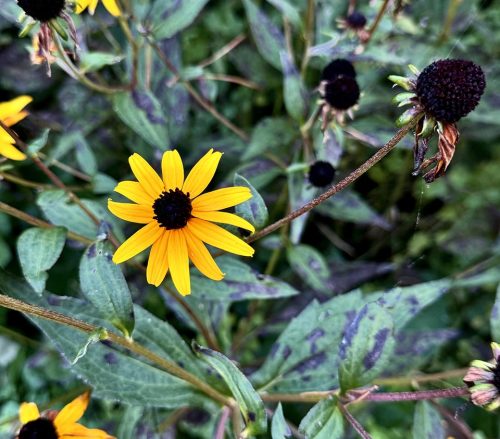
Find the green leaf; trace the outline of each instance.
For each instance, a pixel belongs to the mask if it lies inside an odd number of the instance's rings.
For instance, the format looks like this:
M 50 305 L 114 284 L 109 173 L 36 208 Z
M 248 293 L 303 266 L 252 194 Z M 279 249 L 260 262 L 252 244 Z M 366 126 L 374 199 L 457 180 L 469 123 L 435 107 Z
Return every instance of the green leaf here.
M 40 193 L 37 199 L 37 204 L 42 210 L 45 216 L 52 224 L 65 227 L 69 230 L 84 236 L 92 240 L 98 235 L 98 227 L 94 223 L 82 210 L 79 206 L 70 202 L 66 193 L 62 190 L 56 190 L 47 190 Z M 83 204 L 98 218 L 111 224 L 116 224 L 116 221 L 100 203 L 92 200 L 82 200 Z M 115 232 L 120 230 L 116 227 Z
M 139 91 L 137 90 L 131 93 L 118 93 L 113 96 L 113 107 L 119 118 L 145 141 L 152 146 L 164 150 L 169 144 L 169 139 L 167 127 L 167 121 L 161 105 L 153 94 L 148 91 Z
M 131 336 L 134 326 L 134 318 L 131 294 L 126 281 L 119 266 L 112 262 L 113 248 L 109 243 L 104 241 L 97 241 L 89 246 L 85 252 L 81 260 L 79 273 L 80 279 L 80 284 L 82 291 L 87 298 L 100 312 L 103 317 L 110 322 L 117 328 L 127 337 Z
M 278 9 L 293 25 L 299 27 L 301 23 L 300 13 L 297 7 L 293 5 L 287 0 L 266 0 Z
M 302 123 L 308 111 L 308 104 L 306 98 L 306 91 L 300 75 L 295 65 L 288 52 L 280 52 L 280 58 L 284 75 L 283 90 L 285 105 L 288 114 L 294 119 L 300 123 Z
M 302 420 L 299 426 L 299 431 L 304 434 L 307 439 L 342 439 L 345 437 L 344 432 L 344 424 L 343 417 L 337 406 L 337 398 L 331 397 L 321 401 L 314 406 Z
M 81 54 L 79 68 L 84 72 L 92 72 L 97 71 L 106 66 L 116 64 L 122 61 L 124 57 L 120 55 L 102 52 L 85 52 Z
M 290 120 L 283 118 L 277 118 L 270 117 L 264 119 L 258 123 L 254 130 L 253 130 L 249 146 L 245 151 L 242 157 L 243 162 L 267 152 L 267 151 L 271 151 L 275 152 L 278 149 L 283 149 L 290 144 L 295 136 L 295 132 Z
M 95 175 L 98 169 L 97 166 L 97 161 L 94 154 L 84 136 L 80 133 L 75 133 L 74 140 L 76 158 L 81 169 L 86 173 L 91 176 Z
M 352 222 L 359 224 L 374 225 L 388 231 L 391 227 L 389 222 L 379 214 L 355 192 L 350 190 L 344 190 L 324 202 L 318 206 L 317 211 L 334 219 Z
M 318 291 L 323 291 L 328 288 L 327 284 L 330 276 L 330 271 L 326 262 L 321 253 L 311 246 L 305 245 L 298 245 L 294 246 L 290 245 L 287 250 L 287 257 L 291 267 L 301 279 L 303 281 L 312 288 Z
M 42 148 L 46 146 L 48 140 L 49 132 L 50 134 L 50 129 L 45 129 L 40 136 L 35 139 L 29 143 L 27 151 L 29 156 L 38 153 Z
M 234 302 L 255 299 L 274 299 L 293 296 L 298 294 L 298 291 L 286 283 L 282 281 L 266 275 L 261 275 L 246 264 L 231 256 L 223 256 L 217 259 L 217 263 L 225 275 L 224 280 L 220 282 L 213 281 L 205 277 L 198 274 L 194 274 L 191 279 L 193 295 L 201 301 Z
M 109 194 L 113 191 L 117 184 L 116 180 L 108 175 L 100 173 L 98 173 L 92 176 L 92 186 L 94 194 Z
M 156 40 L 170 38 L 191 24 L 208 2 L 208 0 L 163 0 L 155 2 L 150 15 L 153 19 L 153 33 Z
M 292 433 L 289 426 L 285 420 L 281 403 L 279 403 L 276 409 L 272 419 L 271 430 L 272 439 L 283 439 L 291 437 Z
M 339 354 L 341 359 L 339 370 L 340 388 L 344 391 L 368 384 L 382 372 L 385 366 L 389 363 L 395 347 L 395 341 L 393 333 L 394 327 L 391 315 L 381 306 L 376 303 L 367 303 L 359 312 L 346 328 L 340 346 Z
M 93 387 L 96 397 L 119 401 L 131 405 L 155 407 L 176 408 L 202 404 L 205 399 L 192 386 L 154 366 L 141 357 L 136 358 L 128 352 L 123 352 L 111 343 L 97 343 L 89 345 L 86 353 L 70 370 Z M 96 317 L 96 311 L 92 305 L 76 298 L 52 295 L 48 293 L 38 297 L 27 284 L 0 270 L 0 292 L 32 304 L 105 328 L 109 326 L 107 322 Z M 164 348 L 169 349 L 169 355 L 175 357 L 177 353 L 188 349 L 177 333 L 167 323 L 155 318 L 139 307 L 135 307 L 136 325 L 133 339 L 144 346 L 146 341 L 155 346 L 155 352 L 162 357 L 167 358 Z M 27 317 L 42 330 L 66 359 L 73 360 L 88 341 L 88 334 L 68 326 L 28 315 Z M 191 370 L 198 361 L 191 352 L 189 362 L 184 363 L 187 370 Z M 159 340 L 157 336 L 159 331 L 165 331 L 166 335 Z M 177 351 L 170 350 L 171 344 L 179 346 Z M 165 342 L 165 337 L 172 338 Z
M 445 431 L 443 427 L 443 423 L 438 411 L 427 401 L 419 401 L 416 405 L 413 423 L 412 435 L 413 439 L 442 439 L 446 437 Z
M 252 0 L 243 0 L 247 15 L 250 25 L 252 34 L 258 50 L 262 57 L 278 70 L 281 70 L 280 52 L 286 51 L 285 39 L 281 30 L 271 21 L 267 15 L 254 4 Z
M 256 189 L 251 184 L 247 179 L 235 172 L 234 181 L 234 185 L 248 187 L 252 194 L 252 198 L 245 202 L 235 206 L 235 212 L 248 221 L 257 229 L 264 227 L 268 220 L 268 210 L 262 197 Z
M 492 340 L 496 341 L 500 341 L 500 283 L 497 288 L 496 297 L 494 305 L 491 312 L 490 321 L 491 332 Z
M 274 344 L 262 367 L 250 377 L 257 388 L 264 389 L 270 393 L 293 392 L 327 390 L 338 386 L 338 376 L 336 370 L 338 363 L 338 348 L 344 328 L 363 303 L 360 291 L 355 291 L 336 297 L 322 304 L 314 300 L 297 317 L 293 318 Z
M 17 244 L 17 250 L 22 270 L 26 279 L 35 291 L 39 294 L 43 293 L 48 276 L 47 272 L 55 263 L 58 259 L 64 247 L 66 236 L 66 229 L 59 227 L 51 228 L 31 228 L 24 231 L 19 237 Z
M 246 424 L 246 430 L 251 434 L 257 434 L 267 432 L 267 417 L 264 404 L 260 397 L 248 380 L 232 361 L 219 352 L 203 347 L 193 343 L 193 348 L 198 355 L 212 366 L 221 376 L 226 383 L 237 402 Z

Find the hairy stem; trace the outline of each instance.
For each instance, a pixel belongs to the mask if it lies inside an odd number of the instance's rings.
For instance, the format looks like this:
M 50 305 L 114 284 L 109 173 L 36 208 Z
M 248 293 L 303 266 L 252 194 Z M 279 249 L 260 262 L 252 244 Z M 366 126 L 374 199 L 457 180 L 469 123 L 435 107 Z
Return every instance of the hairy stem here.
M 419 121 L 421 116 L 418 116 L 404 127 L 399 130 L 390 140 L 371 157 L 359 167 L 338 183 L 308 203 L 292 212 L 283 218 L 266 227 L 248 238 L 246 242 L 253 242 L 273 232 L 279 228 L 289 223 L 294 219 L 302 215 L 316 207 L 334 195 L 343 190 L 350 185 L 377 163 L 391 151 Z
M 121 336 L 108 330 L 108 341 L 125 348 L 133 353 L 143 357 L 154 364 L 159 368 L 189 383 L 219 403 L 232 407 L 234 406 L 234 400 L 220 393 L 198 378 L 176 364 L 165 359 L 141 345 L 132 340 Z M 0 293 L 0 306 L 27 314 L 45 319 L 74 328 L 86 333 L 91 333 L 97 330 L 97 326 L 75 319 L 71 317 L 20 301 Z

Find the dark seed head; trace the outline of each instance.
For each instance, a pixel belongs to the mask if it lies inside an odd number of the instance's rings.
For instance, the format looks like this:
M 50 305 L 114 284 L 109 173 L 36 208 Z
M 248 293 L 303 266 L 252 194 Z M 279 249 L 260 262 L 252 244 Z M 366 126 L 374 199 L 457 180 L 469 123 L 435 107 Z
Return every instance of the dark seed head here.
M 19 439 L 58 439 L 58 435 L 53 422 L 47 419 L 43 418 L 39 418 L 25 424 L 21 429 L 18 436 Z
M 500 366 L 497 364 L 495 368 L 492 371 L 494 375 L 493 378 L 493 383 L 499 392 L 500 392 Z
M 34 19 L 41 22 L 46 22 L 56 18 L 63 12 L 65 5 L 65 0 L 17 0 L 19 6 L 23 9 L 26 14 L 30 16 Z
M 352 78 L 356 78 L 356 74 L 353 64 L 347 60 L 338 58 L 332 61 L 323 69 L 321 79 L 322 80 L 332 81 L 333 80 L 340 76 L 347 76 Z
M 324 90 L 324 98 L 331 107 L 340 110 L 347 110 L 356 104 L 359 98 L 360 94 L 359 86 L 354 78 L 346 76 L 340 76 L 334 80 L 326 82 Z
M 191 217 L 192 205 L 188 194 L 183 193 L 180 189 L 176 188 L 177 189 L 164 192 L 155 201 L 153 204 L 153 208 L 155 215 L 154 219 L 159 223 L 159 225 L 167 229 L 179 229 L 185 227 L 188 221 Z
M 457 59 L 446 59 L 437 61 L 429 65 L 422 71 L 417 80 L 416 93 L 425 111 L 438 121 L 442 122 L 453 123 L 470 113 L 478 104 L 486 86 L 484 73 L 479 66 L 470 61 Z
M 311 165 L 309 172 L 309 182 L 314 186 L 319 187 L 323 187 L 331 184 L 335 176 L 335 169 L 329 162 L 325 161 L 317 161 Z
M 346 21 L 349 26 L 350 27 L 354 29 L 360 29 L 364 28 L 367 22 L 366 18 L 362 13 L 355 11 L 349 15 L 346 19 Z

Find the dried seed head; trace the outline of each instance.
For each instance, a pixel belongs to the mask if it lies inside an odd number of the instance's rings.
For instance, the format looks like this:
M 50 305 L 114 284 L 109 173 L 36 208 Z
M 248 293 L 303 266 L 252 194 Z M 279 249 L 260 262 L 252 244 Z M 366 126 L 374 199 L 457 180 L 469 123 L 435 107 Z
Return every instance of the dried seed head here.
M 338 110 L 346 110 L 354 106 L 358 101 L 360 94 L 359 86 L 354 78 L 346 76 L 340 76 L 331 81 L 326 81 L 324 89 L 324 98 L 331 107 Z
M 325 161 L 317 161 L 311 165 L 309 172 L 309 181 L 313 186 L 320 187 L 328 186 L 332 183 L 335 176 L 335 169 L 329 162 Z
M 360 29 L 364 28 L 367 22 L 367 19 L 362 13 L 355 11 L 348 16 L 347 15 L 346 22 L 347 24 L 350 28 L 355 29 Z
M 416 93 L 426 113 L 430 115 L 440 122 L 454 123 L 469 113 L 477 106 L 484 91 L 486 83 L 484 73 L 479 66 L 470 61 L 457 59 L 438 60 L 431 64 L 422 71 L 417 80 Z
M 352 78 L 356 78 L 356 74 L 353 64 L 347 60 L 338 58 L 334 60 L 327 65 L 322 72 L 321 80 L 331 81 L 335 79 L 339 76 L 347 76 Z

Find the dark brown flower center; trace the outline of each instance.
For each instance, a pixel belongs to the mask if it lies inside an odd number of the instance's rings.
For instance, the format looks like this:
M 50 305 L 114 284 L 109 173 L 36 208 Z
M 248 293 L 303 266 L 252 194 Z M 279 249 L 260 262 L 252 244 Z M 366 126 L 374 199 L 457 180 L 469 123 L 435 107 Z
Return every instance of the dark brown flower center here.
M 188 221 L 191 217 L 192 207 L 189 196 L 176 187 L 176 189 L 163 192 L 155 201 L 153 204 L 153 208 L 155 215 L 154 219 L 156 219 L 159 225 L 167 229 L 179 229 L 185 227 Z
M 354 78 L 346 76 L 338 76 L 335 80 L 326 82 L 325 89 L 324 98 L 331 107 L 340 110 L 347 110 L 356 104 L 359 98 L 360 94 L 359 86 Z
M 21 429 L 18 436 L 19 439 L 58 439 L 58 435 L 53 422 L 48 419 L 43 418 L 39 418 L 25 424 Z
M 23 9 L 26 14 L 30 16 L 34 19 L 41 22 L 46 22 L 56 18 L 63 12 L 65 5 L 65 0 L 18 0 L 18 5 Z
M 493 383 L 499 392 L 500 394 L 500 365 L 497 363 L 496 367 L 493 369 L 492 370 L 492 371 L 494 375 L 493 379 Z M 500 358 L 499 357 L 497 360 L 497 362 L 500 360 Z
M 349 61 L 345 59 L 339 58 L 332 61 L 323 69 L 321 79 L 323 80 L 332 81 L 340 76 L 347 76 L 352 78 L 356 78 L 356 73 L 353 64 Z
M 312 185 L 318 187 L 323 187 L 331 184 L 334 178 L 335 174 L 335 169 L 329 162 L 325 161 L 317 161 L 311 165 L 309 173 L 309 180 Z
M 349 15 L 346 20 L 346 21 L 351 28 L 355 29 L 361 29 L 365 26 L 367 21 L 365 16 L 362 13 L 355 11 Z

